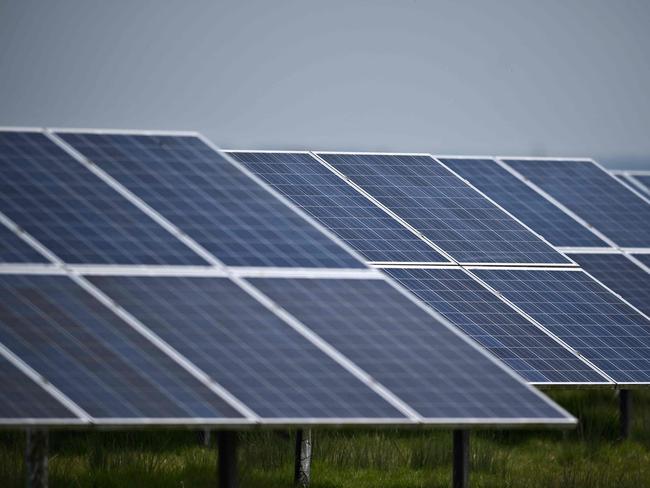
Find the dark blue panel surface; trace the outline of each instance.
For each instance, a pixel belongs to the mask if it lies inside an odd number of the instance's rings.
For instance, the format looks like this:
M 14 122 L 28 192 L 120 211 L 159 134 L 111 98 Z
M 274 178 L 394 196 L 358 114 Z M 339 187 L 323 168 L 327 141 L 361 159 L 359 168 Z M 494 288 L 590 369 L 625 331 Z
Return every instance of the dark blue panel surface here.
M 568 262 L 563 256 L 429 156 L 410 156 L 355 154 L 318 154 L 339 170 L 460 262 L 468 263 L 477 262 L 564 263 Z
M 469 275 L 460 269 L 386 269 L 385 271 L 438 312 L 530 382 L 564 383 L 569 382 L 603 382 L 607 380 L 516 311 L 506 304 Z
M 572 258 L 583 268 L 601 282 L 646 314 L 650 316 L 650 274 L 622 254 L 571 254 Z
M 441 162 L 464 178 L 552 244 L 557 246 L 592 247 L 607 247 L 607 244 L 556 206 L 499 165 L 494 160 L 488 159 L 440 159 Z
M 130 264 L 207 264 L 200 257 L 102 181 L 43 134 L 32 132 L 0 132 L 0 210 L 67 263 Z
M 562 416 L 555 408 L 539 397 L 481 353 L 386 282 L 381 280 L 297 279 L 258 278 L 250 281 L 264 293 L 425 417 L 430 418 L 546 418 Z
M 650 267 L 650 254 L 634 254 L 634 257 L 643 263 L 647 266 Z
M 403 418 L 402 414 L 282 321 L 230 280 L 222 278 L 116 277 L 93 277 L 92 282 L 153 330 L 159 336 L 218 382 L 259 415 L 266 418 Z
M 0 275 L 0 341 L 92 416 L 100 418 L 209 418 L 240 417 L 240 415 L 221 399 L 70 279 L 64 276 Z
M 60 136 L 222 261 L 229 265 L 254 266 L 338 267 L 358 268 L 364 265 L 248 176 L 196 137 L 182 136 L 155 136 L 100 134 L 60 134 Z
M 273 153 L 235 152 L 229 154 L 265 181 L 370 261 L 419 262 L 447 262 L 447 260 L 427 244 L 325 167 L 312 156 L 305 153 Z
M 0 357 L 0 419 L 68 419 L 73 420 L 78 418 L 47 392 L 3 357 Z
M 475 273 L 564 341 L 618 382 L 650 382 L 650 322 L 582 271 L 510 270 L 476 270 Z
M 26 242 L 21 239 L 11 230 L 0 223 L 0 262 L 5 263 L 45 263 L 49 261 L 39 253 Z M 0 191 L 4 190 L 0 187 Z
M 592 162 L 568 160 L 504 160 L 508 165 L 520 173 L 619 245 L 625 247 L 650 247 L 650 205 Z

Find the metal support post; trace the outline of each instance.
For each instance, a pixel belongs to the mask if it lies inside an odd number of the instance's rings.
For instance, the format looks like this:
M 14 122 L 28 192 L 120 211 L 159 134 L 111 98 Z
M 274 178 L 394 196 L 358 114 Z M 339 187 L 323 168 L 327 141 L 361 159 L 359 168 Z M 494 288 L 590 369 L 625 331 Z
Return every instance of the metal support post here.
M 218 448 L 218 484 L 219 488 L 238 488 L 237 458 L 237 432 L 231 431 L 220 431 L 217 436 Z
M 620 439 L 628 439 L 631 431 L 631 410 L 632 406 L 631 391 L 629 390 L 623 389 L 619 391 L 619 410 L 620 432 Z
M 47 488 L 48 484 L 48 451 L 49 443 L 47 430 L 33 430 L 29 429 L 26 434 L 26 454 L 27 488 Z
M 296 434 L 295 456 L 294 477 L 294 483 L 296 487 L 304 488 L 308 486 L 310 482 L 312 447 L 312 433 L 310 429 L 298 430 Z
M 469 452 L 469 431 L 465 430 L 453 430 L 453 479 L 452 484 L 453 488 L 468 488 L 469 470 L 469 463 L 470 459 Z

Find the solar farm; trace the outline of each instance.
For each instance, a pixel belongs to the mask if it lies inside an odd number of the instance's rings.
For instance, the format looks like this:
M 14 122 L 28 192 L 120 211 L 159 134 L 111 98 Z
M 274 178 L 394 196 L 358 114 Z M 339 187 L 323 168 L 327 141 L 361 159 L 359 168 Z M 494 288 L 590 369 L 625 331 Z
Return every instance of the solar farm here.
M 318 474 L 318 433 L 344 433 L 399 431 L 433 444 L 450 433 L 448 475 L 454 488 L 472 487 L 472 438 L 482 431 L 533 431 L 582 429 L 589 420 L 561 402 L 556 389 L 611 395 L 620 439 L 628 438 L 634 418 L 633 401 L 650 383 L 650 172 L 610 172 L 591 159 L 452 156 L 400 153 L 222 150 L 200 134 L 187 132 L 5 128 L 0 130 L 0 376 L 0 426 L 24 436 L 27 486 L 48 486 L 48 458 L 56 457 L 55 439 L 73 432 L 145 435 L 190 430 L 216 437 L 215 477 L 220 488 L 239 487 L 241 454 L 248 436 L 293 436 L 294 483 L 306 487 Z M 264 437 L 268 451 L 275 442 Z

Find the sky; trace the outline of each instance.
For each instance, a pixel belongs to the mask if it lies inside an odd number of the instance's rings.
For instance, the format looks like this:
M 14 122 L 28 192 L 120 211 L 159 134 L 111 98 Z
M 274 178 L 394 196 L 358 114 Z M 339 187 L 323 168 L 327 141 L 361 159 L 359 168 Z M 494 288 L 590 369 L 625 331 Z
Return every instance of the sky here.
M 0 0 L 0 125 L 185 130 L 200 131 L 225 149 L 294 149 L 415 152 L 442 154 L 594 157 L 610 168 L 650 168 L 650 1 L 548 0 L 437 1 L 405 0 L 344 1 L 280 0 L 197 1 Z

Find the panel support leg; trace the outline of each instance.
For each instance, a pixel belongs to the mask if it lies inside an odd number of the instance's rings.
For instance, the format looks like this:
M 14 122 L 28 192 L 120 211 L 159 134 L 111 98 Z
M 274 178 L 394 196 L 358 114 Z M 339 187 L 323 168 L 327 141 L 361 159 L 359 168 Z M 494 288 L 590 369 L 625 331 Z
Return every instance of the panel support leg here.
M 453 488 L 468 488 L 469 470 L 469 463 L 470 459 L 469 452 L 469 431 L 465 430 L 453 430 L 453 479 L 452 484 Z
M 33 430 L 29 429 L 26 434 L 26 454 L 27 488 L 47 488 L 48 484 L 48 453 L 49 443 L 47 430 Z
M 231 431 L 220 431 L 217 436 L 218 448 L 218 488 L 238 488 L 237 458 L 237 432 Z
M 203 446 L 204 447 L 208 447 L 210 446 L 211 438 L 211 432 L 210 430 L 206 428 L 198 433 L 199 444 Z
M 619 391 L 619 410 L 620 432 L 620 438 L 624 440 L 629 438 L 631 427 L 631 412 L 632 404 L 631 391 L 629 390 L 623 389 Z
M 295 455 L 294 478 L 294 485 L 301 488 L 306 488 L 310 483 L 312 448 L 312 433 L 310 429 L 301 430 L 303 429 L 297 431 L 296 436 Z

